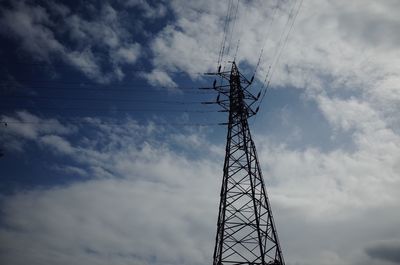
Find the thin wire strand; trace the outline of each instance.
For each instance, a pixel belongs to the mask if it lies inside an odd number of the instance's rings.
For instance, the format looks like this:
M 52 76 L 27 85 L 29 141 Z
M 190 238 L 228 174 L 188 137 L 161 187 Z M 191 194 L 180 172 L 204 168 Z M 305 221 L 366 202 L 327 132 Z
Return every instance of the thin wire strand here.
M 233 0 L 228 0 L 228 7 L 225 19 L 223 32 L 223 36 L 221 42 L 219 54 L 217 65 L 218 68 L 221 63 L 223 56 L 224 49 L 226 40 L 227 28 L 230 19 L 230 15 L 232 3 Z
M 179 109 L 158 109 L 150 108 L 146 109 L 128 108 L 117 108 L 113 107 L 107 108 L 94 108 L 72 107 L 58 108 L 52 107 L 35 107 L 13 106 L 0 106 L 0 109 L 3 109 L 7 111 L 14 111 L 18 109 L 29 110 L 37 110 L 41 111 L 45 110 L 64 111 L 75 111 L 98 112 L 162 112 L 166 112 L 197 113 L 214 113 L 219 112 L 216 110 L 201 110 Z
M 279 6 L 277 3 L 274 7 L 270 21 L 270 22 L 268 25 L 267 30 L 265 34 L 262 48 L 260 52 L 259 58 L 257 64 L 255 68 L 254 75 L 255 76 L 257 72 L 259 66 L 261 62 L 265 47 L 266 47 L 267 42 L 270 31 L 272 27 L 272 23 L 274 22 L 275 16 L 277 12 L 277 10 Z
M 239 6 L 239 0 L 237 0 L 237 2 L 235 14 L 233 20 L 233 27 L 232 25 L 231 30 L 229 36 L 230 34 L 230 39 L 228 43 L 227 55 L 229 58 L 229 55 L 232 44 L 233 35 L 236 24 L 237 17 Z
M 99 125 L 123 125 L 128 123 L 126 122 L 109 122 L 105 121 L 95 122 L 91 122 L 84 119 L 98 119 L 98 117 L 84 117 L 80 119 L 75 119 L 57 118 L 57 120 L 53 121 L 35 121 L 37 122 L 29 121 L 12 121 L 4 120 L 0 121 L 0 123 L 9 125 L 10 124 L 59 124 L 60 122 L 61 121 L 65 123 L 76 124 Z M 147 123 L 160 126 L 191 126 L 195 127 L 200 126 L 198 127 L 205 126 L 217 126 L 221 124 L 217 123 L 179 123 L 163 122 L 165 123 L 150 121 Z M 134 123 L 137 124 L 139 123 Z
M 281 48 L 277 56 L 276 63 L 273 68 L 271 73 L 271 65 L 269 68 L 266 77 L 266 81 L 268 76 L 268 81 L 263 92 L 263 94 L 258 105 L 259 108 L 261 106 L 263 101 L 270 86 L 273 75 L 275 71 L 277 64 L 278 66 L 280 55 L 281 57 L 282 52 L 286 45 L 289 38 L 289 36 L 293 28 L 298 15 L 300 11 L 301 7 L 303 3 L 303 0 L 299 0 L 299 4 L 297 8 L 297 10 L 294 14 L 291 24 L 286 36 L 284 43 Z M 257 117 L 257 115 L 253 121 L 253 125 L 254 124 Z M 294 4 L 293 9 L 295 6 Z
M 272 74 L 274 72 L 280 57 L 288 38 L 299 10 L 301 6 L 302 0 L 301 1 L 296 13 L 296 4 L 300 0 L 295 0 L 292 6 L 290 11 L 284 28 L 280 36 L 277 46 L 275 50 L 275 56 L 273 56 L 273 58 L 272 62 L 269 67 L 267 73 L 263 82 L 261 90 L 266 90 L 268 85 L 269 85 Z M 264 96 L 265 94 L 267 92 L 264 92 Z M 286 34 L 286 39 L 285 36 L 285 32 Z M 289 30 L 285 29 L 288 28 Z
M 294 17 L 294 15 L 296 4 L 298 1 L 299 0 L 294 0 L 289 12 L 287 20 L 284 27 L 282 31 L 277 45 L 276 46 L 274 54 L 276 54 L 271 58 L 273 58 L 266 75 L 261 89 L 265 89 L 269 75 L 272 69 L 270 69 L 275 67 L 277 58 L 280 53 L 280 52 L 283 42 L 285 34 L 286 33 L 288 28 L 290 28 L 290 22 Z
M 283 43 L 282 48 L 281 48 L 277 58 L 276 64 L 277 66 L 281 57 L 281 55 L 287 43 L 291 32 L 294 26 L 294 24 L 299 13 L 302 5 L 303 4 L 303 0 L 300 0 L 298 7 L 291 24 L 289 30 Z M 271 77 L 271 79 L 275 71 L 276 67 L 272 70 Z
M 239 37 L 236 48 L 236 51 L 235 52 L 233 61 L 237 62 L 236 61 L 236 60 L 239 48 L 240 44 L 241 38 Z
M 201 101 L 178 101 L 156 100 L 143 100 L 131 99 L 109 98 L 102 98 L 104 99 L 96 98 L 84 98 L 86 97 L 81 98 L 73 97 L 39 96 L 33 95 L 35 96 L 15 95 L 8 95 L 2 97 L 5 98 L 29 99 L 36 100 L 36 99 L 53 100 L 77 101 L 89 101 L 110 102 L 125 102 L 134 103 L 132 102 L 141 103 L 153 103 L 172 104 L 187 105 L 196 104 L 200 104 L 203 102 Z
M 14 84 L 0 83 L 0 87 L 16 87 L 20 86 L 31 87 L 55 87 L 52 85 L 59 85 L 63 87 L 68 88 L 71 86 L 79 86 L 80 89 L 91 88 L 107 88 L 111 89 L 118 88 L 127 88 L 127 90 L 131 90 L 141 88 L 148 90 L 149 89 L 165 89 L 188 90 L 197 90 L 201 87 L 187 86 L 170 87 L 164 86 L 159 86 L 155 87 L 150 85 L 138 85 L 126 83 L 122 84 L 118 84 L 100 85 L 91 83 L 73 82 L 53 81 L 43 80 L 31 81 L 27 81 L 19 80 L 21 82 L 30 84 Z
M 74 67 L 71 65 L 65 64 L 59 64 L 40 62 L 29 62 L 15 61 L 9 62 L 11 61 L 0 60 L 0 63 L 11 65 L 15 64 L 16 65 L 24 65 L 41 67 L 46 68 L 67 68 L 69 69 Z M 188 74 L 203 75 L 203 73 L 201 72 L 190 72 L 181 70 L 161 69 L 137 70 L 139 69 L 130 69 L 129 72 L 140 73 L 161 72 L 177 74 Z M 98 66 L 79 66 L 80 69 L 92 69 L 97 68 L 95 69 L 101 68 Z M 215 61 L 215 59 L 205 59 L 207 58 L 201 59 L 202 58 L 198 59 L 198 60 L 210 62 Z
M 152 93 L 178 93 L 178 92 L 194 94 L 209 94 L 212 92 L 205 90 L 198 90 L 202 87 L 192 87 L 194 88 L 186 87 L 188 88 L 183 87 L 182 89 L 179 87 L 174 88 L 162 87 L 154 87 L 148 86 L 136 87 L 132 85 L 130 89 L 124 88 L 129 86 L 118 86 L 114 87 L 106 86 L 108 87 L 85 86 L 77 87 L 79 86 L 53 86 L 49 85 L 45 86 L 39 85 L 15 85 L 17 84 L 10 85 L 4 84 L 0 84 L 0 88 L 3 88 L 3 92 L 12 92 L 12 90 L 6 90 L 6 88 L 21 89 L 26 89 L 49 90 L 78 90 L 83 92 L 87 91 L 98 92 L 126 92 L 139 93 L 137 92 L 145 93 L 143 92 Z
M 299 4 L 295 13 L 289 29 L 285 38 L 285 39 L 277 56 L 275 65 L 273 66 L 271 74 L 267 77 L 269 77 L 269 79 L 267 83 L 265 89 L 265 93 L 264 91 L 263 96 L 261 99 L 260 104 L 261 104 L 269 87 L 273 76 L 279 63 L 280 58 L 285 47 L 287 43 L 291 32 L 294 26 L 294 24 L 301 8 L 303 1 L 304 0 L 299 0 Z M 271 69 L 270 67 L 269 71 Z

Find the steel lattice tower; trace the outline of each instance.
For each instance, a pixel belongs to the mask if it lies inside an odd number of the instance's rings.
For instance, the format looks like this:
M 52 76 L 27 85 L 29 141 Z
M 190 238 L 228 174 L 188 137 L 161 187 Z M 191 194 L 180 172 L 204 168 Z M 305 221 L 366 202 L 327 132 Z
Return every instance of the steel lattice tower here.
M 247 90 L 253 80 L 247 80 L 239 71 L 235 63 L 233 61 L 231 71 L 215 73 L 222 79 L 221 85 L 216 86 L 217 80 L 212 87 L 218 92 L 217 103 L 225 109 L 229 114 L 225 161 L 223 171 L 223 178 L 220 196 L 220 202 L 215 246 L 213 260 L 213 265 L 228 265 L 257 264 L 264 265 L 268 264 L 285 265 L 281 250 L 276 229 L 257 156 L 255 145 L 252 139 L 248 123 L 248 118 L 256 114 L 252 107 L 259 97 L 252 94 Z M 229 84 L 223 85 L 224 81 L 229 81 Z

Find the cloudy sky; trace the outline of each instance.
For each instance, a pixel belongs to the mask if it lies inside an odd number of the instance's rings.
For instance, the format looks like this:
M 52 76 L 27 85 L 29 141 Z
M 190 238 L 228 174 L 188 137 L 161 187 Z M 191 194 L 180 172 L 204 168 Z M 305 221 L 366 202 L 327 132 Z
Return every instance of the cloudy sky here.
M 257 116 L 249 121 L 258 152 L 285 259 L 288 265 L 400 265 L 400 49 L 400 2 L 396 0 L 367 1 L 363 0 L 201 0 L 142 1 L 138 0 L 93 1 L 56 1 L 2 0 L 0 4 L 0 121 L 0 262 L 6 265 L 82 264 L 187 265 L 211 264 L 216 227 L 226 128 L 217 124 L 226 121 L 226 113 L 218 112 L 218 106 L 199 104 L 214 99 L 216 95 L 196 88 L 211 86 L 214 78 L 202 75 L 217 69 L 221 40 L 227 39 L 221 66 L 228 68 L 235 55 L 241 71 L 250 78 L 255 73 L 252 91 L 258 93 L 266 82 L 270 84 Z M 230 5 L 232 14 L 224 37 L 227 10 Z M 260 65 L 255 71 L 262 50 Z

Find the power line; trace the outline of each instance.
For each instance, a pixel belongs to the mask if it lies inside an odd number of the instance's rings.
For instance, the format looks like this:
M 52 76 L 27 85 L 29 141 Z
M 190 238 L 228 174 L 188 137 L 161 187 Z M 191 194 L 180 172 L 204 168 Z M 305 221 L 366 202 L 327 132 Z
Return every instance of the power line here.
M 224 28 L 223 33 L 223 37 L 221 41 L 220 49 L 219 54 L 217 65 L 218 69 L 223 59 L 227 35 L 228 32 L 230 19 L 232 6 L 233 4 L 233 0 L 228 0 L 228 7 L 227 12 L 225 18 Z
M 111 102 L 126 102 L 147 103 L 153 103 L 170 104 L 187 105 L 196 104 L 200 104 L 203 102 L 201 101 L 178 101 L 156 100 L 145 100 L 129 99 L 109 98 L 105 99 L 93 98 L 62 97 L 48 96 L 29 96 L 11 95 L 3 96 L 3 98 L 31 99 L 33 100 L 38 99 L 51 100 L 82 101 L 90 101 Z
M 289 29 L 285 39 L 279 53 L 276 62 L 276 66 L 279 62 L 279 60 L 281 56 L 282 52 L 285 47 L 287 43 L 291 32 L 294 26 L 294 24 L 299 13 L 302 5 L 303 4 L 303 0 L 300 0 L 297 10 L 292 21 Z M 272 76 L 276 68 L 275 68 L 271 74 L 271 79 L 272 77 Z
M 287 22 L 285 26 L 285 27 L 290 25 L 290 26 L 287 32 L 285 39 L 283 40 L 285 30 L 282 32 L 280 40 L 279 39 L 276 55 L 272 63 L 269 68 L 264 81 L 263 84 L 262 89 L 265 88 L 261 99 L 259 105 L 260 106 L 263 100 L 268 89 L 274 73 L 279 62 L 279 60 L 289 38 L 289 36 L 294 26 L 295 21 L 298 15 L 303 2 L 303 0 L 299 0 L 299 1 L 296 0 L 289 14 Z M 299 2 L 299 4 L 296 11 L 296 3 Z M 293 19 L 290 21 L 291 16 Z
M 86 120 L 89 118 L 97 119 L 97 117 L 83 117 L 85 118 L 75 119 L 71 119 L 57 118 L 56 120 L 52 121 L 17 121 L 13 120 L 13 121 L 4 120 L 0 121 L 0 123 L 7 124 L 7 125 L 18 124 L 41 124 L 39 125 L 47 124 L 51 124 L 55 125 L 60 123 L 60 121 L 64 122 L 65 123 L 76 124 L 99 125 L 125 125 L 129 122 L 122 122 L 124 121 L 118 122 L 114 121 L 110 122 L 106 121 L 97 121 L 95 122 Z M 185 126 L 191 127 L 191 126 L 195 127 L 200 126 L 198 127 L 205 126 L 217 126 L 221 124 L 217 123 L 182 123 L 160 122 L 148 121 L 149 124 L 152 124 L 160 126 L 180 126 L 187 127 Z M 133 122 L 137 125 L 139 123 Z
M 227 56 L 229 56 L 230 50 L 231 48 L 233 35 L 236 24 L 237 17 L 239 6 L 239 0 L 237 0 L 236 9 L 235 14 L 233 20 L 233 26 L 231 28 L 230 35 L 230 39 L 228 43 Z
M 27 62 L 17 61 L 19 62 L 13 61 L 11 62 L 3 60 L 0 60 L 1 63 L 4 63 L 10 65 L 14 64 L 17 65 L 24 65 L 40 67 L 45 68 L 65 68 L 69 69 L 73 68 L 86 69 L 97 69 L 101 70 L 101 65 L 92 66 L 86 65 L 88 66 L 77 66 L 66 64 L 43 63 L 39 62 Z M 151 69 L 147 70 L 137 69 L 129 69 L 128 72 L 139 73 L 143 73 L 160 72 L 176 74 L 186 74 L 203 75 L 203 73 L 201 72 L 192 72 L 180 70 L 162 69 Z M 210 62 L 214 61 L 216 59 L 205 59 L 207 58 L 201 59 L 202 58 L 198 59 L 198 60 Z
M 12 110 L 18 109 L 31 110 L 38 110 L 40 111 L 45 110 L 68 111 L 75 111 L 98 112 L 167 112 L 176 113 L 174 112 L 183 113 L 215 113 L 219 111 L 209 110 L 204 110 L 182 109 L 146 109 L 123 108 L 116 108 L 112 107 L 108 108 L 92 108 L 72 107 L 58 108 L 52 107 L 30 107 L 8 106 L 0 106 L 0 109 L 11 110 L 10 108 L 12 108 Z
M 272 63 L 270 64 L 264 80 L 263 82 L 262 89 L 266 87 L 265 86 L 269 77 L 270 72 L 272 68 L 276 66 L 276 62 L 278 57 L 280 54 L 280 50 L 281 50 L 285 34 L 290 26 L 290 22 L 294 17 L 294 13 L 296 5 L 296 4 L 298 0 L 294 0 L 287 18 L 286 22 L 280 35 L 279 40 L 275 48 L 274 56 L 272 56 Z
M 35 85 L 34 86 L 28 85 L 4 85 L 0 84 L 0 88 L 3 88 L 3 91 L 5 88 L 20 89 L 29 89 L 29 88 L 41 90 L 71 90 L 85 92 L 89 91 L 94 92 L 118 92 L 141 93 L 173 93 L 176 91 L 177 93 L 181 92 L 187 94 L 212 94 L 208 91 L 204 90 L 199 90 L 199 87 L 187 88 L 182 89 L 179 87 L 175 88 L 159 87 L 146 86 L 140 87 L 136 87 L 132 86 L 132 89 L 124 88 L 118 88 L 121 86 L 113 87 L 114 88 L 108 87 L 100 87 L 96 88 L 93 86 L 87 87 L 89 86 L 84 86 L 80 87 L 76 86 L 48 86 L 50 85 L 45 86 Z
M 276 13 L 279 6 L 280 5 L 276 4 L 273 9 L 271 19 L 269 24 L 268 25 L 267 30 L 265 34 L 265 38 L 264 39 L 262 48 L 260 52 L 259 58 L 257 64 L 255 68 L 254 75 L 255 77 L 258 68 L 261 62 L 265 47 L 266 46 L 269 33 L 272 27 L 272 24 L 275 18 Z
M 35 87 L 32 89 L 45 90 L 64 90 L 68 91 L 69 90 L 85 92 L 121 92 L 134 93 L 132 94 L 139 93 L 173 93 L 173 90 L 172 92 L 165 90 L 148 90 L 142 89 L 144 90 L 134 89 L 94 89 L 96 88 L 88 89 L 83 89 L 71 87 L 70 88 L 60 87 Z M 203 95 L 212 94 L 212 93 L 206 90 L 202 90 L 196 91 L 188 90 L 190 91 L 185 91 L 181 93 L 190 94 L 194 94 Z M 10 90 L 12 91 L 6 91 L 9 92 L 19 92 L 15 90 Z M 178 91 L 175 93 L 179 93 L 179 89 Z M 17 89 L 17 87 L 14 88 Z
M 73 85 L 80 89 L 93 88 L 99 89 L 102 88 L 114 89 L 117 88 L 132 88 L 127 90 L 142 88 L 147 89 L 166 89 L 189 90 L 197 90 L 201 87 L 185 86 L 172 87 L 164 86 L 138 85 L 134 85 L 134 83 L 130 84 L 124 83 L 126 84 L 116 84 L 106 85 L 91 84 L 79 82 L 74 82 L 54 81 L 42 80 L 40 81 L 20 81 L 24 83 L 16 84 L 0 83 L 0 87 L 16 87 L 20 86 L 31 87 L 36 87 L 43 88 L 48 87 L 53 88 L 52 84 L 53 85 L 63 85 L 66 89 Z M 30 84 L 23 84 L 28 83 Z
M 283 43 L 279 48 L 277 51 L 275 59 L 271 65 L 269 67 L 264 81 L 261 88 L 262 92 L 262 95 L 258 105 L 259 108 L 261 106 L 264 99 L 268 90 L 274 73 L 277 65 L 278 65 L 280 56 L 281 56 L 283 50 L 286 45 L 289 38 L 289 36 L 294 26 L 294 24 L 299 13 L 304 0 L 300 0 L 296 12 L 294 12 L 296 6 L 297 0 L 296 0 L 293 5 L 290 13 L 289 14 L 287 22 L 285 26 L 289 25 L 290 17 L 294 17 L 293 18 L 288 31 L 287 32 L 286 37 Z M 284 31 L 282 31 L 282 33 L 279 43 L 278 41 L 278 46 L 281 41 Z M 253 125 L 254 124 L 257 117 L 258 116 L 256 116 L 253 121 Z

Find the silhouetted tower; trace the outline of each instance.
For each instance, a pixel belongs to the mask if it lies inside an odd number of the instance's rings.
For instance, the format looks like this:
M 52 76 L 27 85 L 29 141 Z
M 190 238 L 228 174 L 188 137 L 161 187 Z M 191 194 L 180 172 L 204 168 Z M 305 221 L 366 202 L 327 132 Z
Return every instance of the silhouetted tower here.
M 247 90 L 252 82 L 254 77 L 249 82 L 240 72 L 233 61 L 231 71 L 223 72 L 219 71 L 213 75 L 221 76 L 221 84 L 217 86 L 217 81 L 214 81 L 213 89 L 218 92 L 217 103 L 225 109 L 229 114 L 225 161 L 223 171 L 223 178 L 220 196 L 220 202 L 215 246 L 213 260 L 213 265 L 274 264 L 285 265 L 281 250 L 276 229 L 257 156 L 256 149 L 249 130 L 248 118 L 256 114 L 258 107 L 255 111 L 251 108 L 261 95 L 255 96 Z M 224 84 L 227 80 L 230 84 Z

